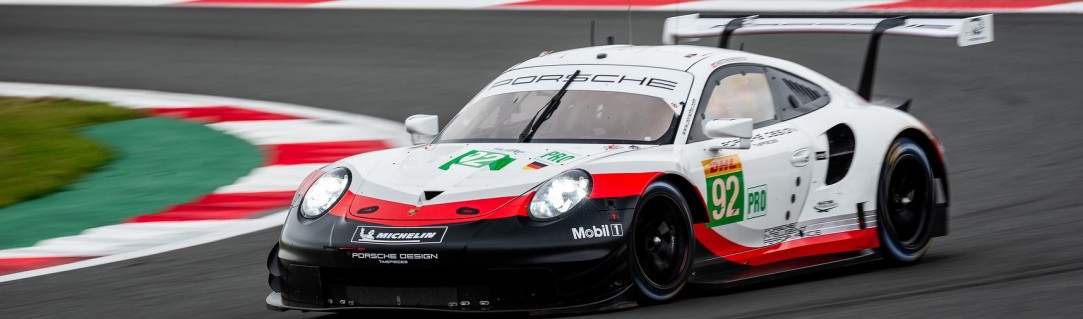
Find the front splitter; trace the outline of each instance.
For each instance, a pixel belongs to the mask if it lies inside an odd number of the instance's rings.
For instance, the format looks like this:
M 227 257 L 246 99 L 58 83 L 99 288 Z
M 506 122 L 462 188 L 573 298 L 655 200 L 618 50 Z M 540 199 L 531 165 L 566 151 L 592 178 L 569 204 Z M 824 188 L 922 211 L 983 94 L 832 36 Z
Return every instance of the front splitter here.
M 564 314 L 591 312 L 602 312 L 637 307 L 633 286 L 629 286 L 613 296 L 600 301 L 578 305 L 541 309 L 512 309 L 490 310 L 483 308 L 459 309 L 447 309 L 416 307 L 391 307 L 369 306 L 347 306 L 328 308 L 302 307 L 285 305 L 279 292 L 271 292 L 266 298 L 266 304 L 268 309 L 282 312 L 291 310 L 324 312 L 370 311 L 415 311 L 449 313 L 526 313 L 530 315 L 541 315 Z

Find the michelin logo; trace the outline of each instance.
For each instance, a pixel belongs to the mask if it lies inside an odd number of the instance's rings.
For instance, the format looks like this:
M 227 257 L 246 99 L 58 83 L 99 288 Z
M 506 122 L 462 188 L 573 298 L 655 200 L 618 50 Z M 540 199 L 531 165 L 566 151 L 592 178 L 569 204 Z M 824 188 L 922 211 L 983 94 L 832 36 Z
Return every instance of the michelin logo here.
M 352 243 L 392 245 L 419 244 L 428 244 L 441 243 L 444 236 L 447 230 L 447 226 L 423 227 L 394 227 L 372 226 L 359 226 L 355 231 L 351 239 Z
M 575 240 L 591 238 L 612 237 L 619 237 L 623 236 L 623 228 L 621 224 L 608 224 L 610 225 L 592 226 L 590 228 L 580 227 L 570 229 Z

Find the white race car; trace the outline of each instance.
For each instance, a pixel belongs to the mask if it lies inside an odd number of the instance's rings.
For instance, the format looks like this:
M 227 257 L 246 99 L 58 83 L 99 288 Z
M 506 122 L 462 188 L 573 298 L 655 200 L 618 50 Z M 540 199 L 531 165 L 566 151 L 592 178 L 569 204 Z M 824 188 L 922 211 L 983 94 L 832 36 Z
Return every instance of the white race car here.
M 273 293 L 266 299 L 271 309 L 329 311 L 374 308 L 404 308 L 455 311 L 572 311 L 606 309 L 670 300 L 688 284 L 730 285 L 808 270 L 880 259 L 897 264 L 913 264 L 927 252 L 931 238 L 948 234 L 948 187 L 943 150 L 927 127 L 906 112 L 908 99 L 873 97 L 870 86 L 881 34 L 955 38 L 960 46 L 992 42 L 992 15 L 961 19 L 853 18 L 725 18 L 690 15 L 667 19 L 663 39 L 668 44 L 699 37 L 722 36 L 720 48 L 678 45 L 652 46 L 610 45 L 547 53 L 512 67 L 483 88 L 442 131 L 434 115 L 417 115 L 405 120 L 416 146 L 355 155 L 313 172 L 298 191 L 280 240 L 267 259 Z M 872 40 L 858 93 L 796 63 L 724 48 L 730 35 L 806 32 L 872 34 Z

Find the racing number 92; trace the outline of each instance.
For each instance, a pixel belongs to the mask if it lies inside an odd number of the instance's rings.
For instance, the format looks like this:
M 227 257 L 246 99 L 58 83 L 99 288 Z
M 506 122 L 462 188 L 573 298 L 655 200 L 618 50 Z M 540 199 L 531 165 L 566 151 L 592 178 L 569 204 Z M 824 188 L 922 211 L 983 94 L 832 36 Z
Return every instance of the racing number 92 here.
M 494 171 L 499 170 L 506 166 L 516 159 L 506 154 L 489 151 L 471 150 L 443 164 L 439 168 L 443 170 L 448 170 L 453 165 L 461 165 L 476 168 L 486 167 Z
M 706 183 L 709 189 L 708 204 L 709 217 L 708 228 L 742 221 L 744 213 L 744 183 L 741 163 L 738 155 L 730 155 L 722 157 L 701 161 L 706 178 Z

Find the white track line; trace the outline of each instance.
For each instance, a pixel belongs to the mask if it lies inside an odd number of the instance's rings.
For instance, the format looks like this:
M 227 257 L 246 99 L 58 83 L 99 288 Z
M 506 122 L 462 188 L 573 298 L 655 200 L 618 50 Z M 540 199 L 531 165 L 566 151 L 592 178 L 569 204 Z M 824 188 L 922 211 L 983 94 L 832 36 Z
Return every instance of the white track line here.
M 296 189 L 307 175 L 326 164 L 301 164 L 299 165 L 280 165 L 260 167 L 252 171 L 248 175 L 229 185 L 223 186 L 215 190 L 214 193 L 245 193 L 256 192 L 291 191 Z
M 249 220 L 245 223 L 232 225 L 220 231 L 184 240 L 164 244 L 130 252 L 117 254 L 61 265 L 0 276 L 0 282 L 5 282 L 95 266 L 138 258 L 171 251 L 204 244 L 275 227 L 282 225 L 286 212 L 282 211 L 262 218 Z
M 1044 13 L 1083 13 L 1083 2 L 1074 2 L 1072 3 L 1067 3 L 1049 6 L 1033 8 L 1024 10 L 1021 12 Z
M 257 145 L 263 145 L 324 142 L 343 141 L 343 137 L 366 137 L 371 140 L 376 140 L 394 137 L 387 132 L 377 129 L 372 129 L 356 123 L 321 119 L 301 119 L 295 120 L 241 121 L 209 124 L 210 127 L 241 138 Z M 306 132 L 300 135 L 296 132 Z M 395 135 L 402 134 L 395 131 Z

